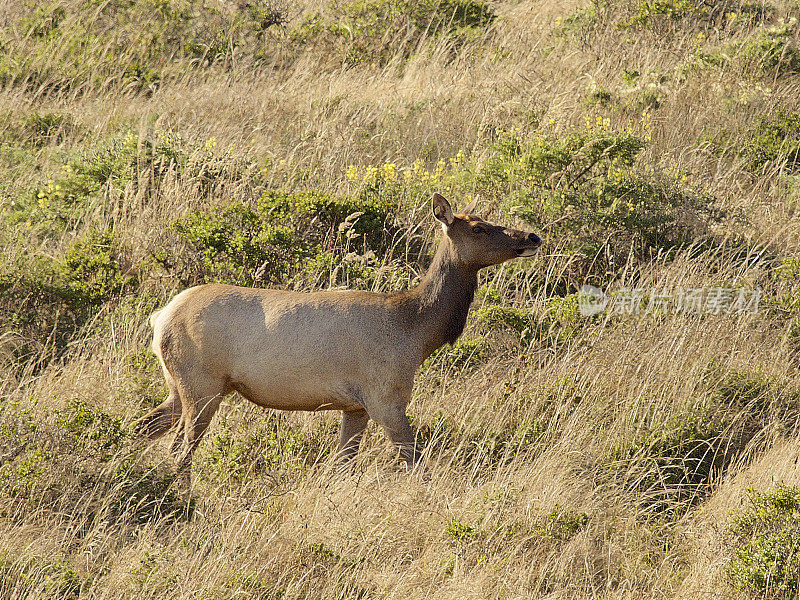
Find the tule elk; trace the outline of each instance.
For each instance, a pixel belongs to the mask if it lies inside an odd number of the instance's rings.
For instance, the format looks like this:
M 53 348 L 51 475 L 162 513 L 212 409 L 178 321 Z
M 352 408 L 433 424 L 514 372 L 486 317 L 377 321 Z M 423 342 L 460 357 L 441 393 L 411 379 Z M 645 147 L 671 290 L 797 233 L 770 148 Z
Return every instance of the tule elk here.
M 322 291 L 309 293 L 208 284 L 186 289 L 150 318 L 154 331 L 153 349 L 160 361 L 169 391 L 168 399 L 137 422 L 139 436 L 154 440 L 178 426 L 172 449 L 179 457 L 179 465 L 188 474 L 193 453 L 224 397 L 234 391 L 261 407 L 284 410 L 342 410 L 339 456 L 343 464 L 355 456 L 369 418 L 375 420 L 399 449 L 401 459 L 410 467 L 418 460 L 413 433 L 405 411 L 411 397 L 415 371 L 433 351 L 461 336 L 477 284 L 477 272 L 484 267 L 535 254 L 542 242 L 537 235 L 490 224 L 471 213 L 475 203 L 455 216 L 448 201 L 437 192 L 431 198 L 434 215 L 445 231 L 429 269 L 416 288 L 391 294 L 356 291 Z

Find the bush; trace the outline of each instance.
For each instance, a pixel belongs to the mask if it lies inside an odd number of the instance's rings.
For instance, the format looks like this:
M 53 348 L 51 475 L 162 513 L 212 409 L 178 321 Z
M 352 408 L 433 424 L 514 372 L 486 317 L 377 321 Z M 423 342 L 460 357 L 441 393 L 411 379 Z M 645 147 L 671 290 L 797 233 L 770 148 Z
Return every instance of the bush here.
M 642 0 L 632 3 L 629 9 L 634 14 L 619 24 L 622 29 L 633 27 L 651 30 L 655 32 L 663 32 L 673 26 L 683 23 L 693 26 L 714 27 L 718 28 L 737 23 L 743 19 L 749 22 L 762 20 L 773 10 L 767 4 L 759 2 L 734 0 L 724 0 L 720 2 L 708 2 L 701 0 Z
M 625 486 L 641 495 L 642 502 L 656 513 L 675 512 L 702 499 L 708 491 L 708 485 L 714 475 L 720 473 L 730 458 L 731 448 L 726 447 L 720 425 L 704 412 L 674 417 L 669 422 L 642 435 L 634 442 L 615 447 L 611 450 L 611 457 L 615 464 L 614 471 L 624 470 Z
M 269 58 L 267 39 L 272 27 L 286 21 L 286 8 L 277 2 L 254 1 L 224 8 L 178 0 L 113 0 L 103 3 L 89 2 L 69 10 L 55 2 L 41 6 L 28 1 L 29 10 L 18 10 L 19 15 L 7 18 L 0 36 L 0 83 L 19 82 L 38 94 L 54 94 L 100 92 L 152 93 L 165 80 L 213 66 L 231 69 L 233 55 L 250 57 L 254 62 Z
M 15 420 L 24 424 L 26 418 L 33 420 L 33 424 L 0 431 L 0 447 L 11 449 L 0 468 L 0 507 L 24 507 L 25 512 L 34 509 L 59 514 L 70 514 L 76 519 L 86 518 L 87 522 L 101 521 L 139 524 L 167 518 L 172 519 L 187 516 L 193 507 L 179 496 L 174 475 L 161 466 L 155 467 L 145 464 L 137 454 L 125 451 L 131 433 L 122 427 L 120 419 L 76 399 L 65 408 L 54 411 L 53 427 L 44 419 L 27 417 L 33 409 L 12 404 L 5 407 L 6 422 Z M 13 511 L 2 515 L 7 517 L 20 513 Z
M 237 433 L 233 424 L 225 419 L 218 424 L 198 457 L 198 466 L 206 476 L 227 480 L 244 481 L 255 476 L 282 471 L 295 471 L 303 469 L 326 457 L 333 450 L 334 432 L 329 429 L 329 422 L 321 421 L 309 435 L 288 425 L 284 415 L 270 414 L 268 418 L 259 421 L 259 426 L 243 435 Z
M 132 272 L 125 259 L 126 252 L 111 230 L 90 229 L 85 235 L 76 239 L 68 248 L 63 258 L 23 255 L 12 262 L 0 265 L 0 324 L 20 335 L 21 339 L 16 350 L 17 358 L 24 360 L 46 349 L 58 355 L 66 348 L 76 332 L 109 301 L 116 299 L 138 285 L 138 276 Z
M 56 426 L 70 433 L 76 444 L 76 451 L 89 449 L 102 461 L 106 461 L 118 451 L 130 436 L 129 432 L 122 427 L 120 418 L 111 416 L 98 408 L 91 407 L 81 400 L 72 400 L 66 409 L 57 411 Z
M 343 55 L 344 62 L 351 65 L 366 62 L 384 64 L 398 53 L 397 40 L 403 40 L 398 52 L 406 56 L 417 49 L 419 43 L 425 36 L 446 37 L 456 44 L 462 44 L 478 35 L 495 20 L 496 16 L 489 5 L 483 0 L 352 0 L 348 2 L 335 2 L 330 7 L 330 16 L 312 15 L 291 32 L 292 38 L 299 43 L 327 46 L 329 51 L 334 50 Z
M 551 511 L 547 514 L 538 530 L 539 535 L 552 539 L 563 541 L 567 541 L 586 528 L 589 523 L 589 515 L 584 512 L 577 511 L 567 506 L 556 504 Z
M 613 132 L 608 121 L 598 118 L 596 122 L 590 120 L 584 130 L 561 135 L 540 133 L 526 140 L 513 130 L 504 132 L 493 146 L 493 156 L 482 165 L 477 175 L 479 184 L 491 196 L 503 197 L 506 209 L 540 229 L 548 228 L 549 235 L 586 260 L 576 266 L 576 279 L 582 280 L 591 275 L 604 278 L 626 263 L 629 255 L 643 260 L 660 251 L 676 248 L 687 243 L 706 229 L 708 222 L 720 218 L 710 198 L 686 188 L 670 176 L 638 168 L 634 161 L 647 142 L 627 131 Z
M 474 338 L 466 336 L 462 336 L 451 346 L 444 346 L 436 350 L 426 361 L 427 364 L 439 363 L 455 370 L 468 370 L 477 367 L 491 351 L 492 347 L 488 341 L 482 338 Z
M 268 191 L 254 204 L 236 203 L 203 211 L 194 211 L 173 224 L 174 229 L 189 248 L 189 252 L 180 251 L 160 257 L 162 264 L 187 284 L 214 281 L 250 286 L 284 283 L 298 273 L 329 267 L 334 263 L 344 262 L 347 253 L 359 250 L 365 255 L 371 252 L 373 256 L 385 252 L 397 227 L 393 224 L 391 215 L 395 207 L 390 202 L 333 196 L 314 191 L 291 193 L 280 191 Z
M 96 309 L 108 301 L 121 295 L 126 291 L 137 286 L 138 282 L 136 274 L 125 263 L 124 252 L 112 229 L 101 230 L 97 229 L 90 229 L 87 234 L 73 242 L 65 253 L 63 269 L 67 286 L 72 290 L 73 295 L 87 307 Z
M 162 134 L 152 139 L 125 130 L 117 134 L 89 142 L 80 150 L 64 154 L 62 168 L 28 191 L 20 193 L 5 218 L 10 225 L 24 224 L 34 232 L 46 234 L 74 227 L 82 219 L 99 207 L 103 209 L 117 208 L 118 196 L 131 192 L 141 193 L 142 173 L 148 173 L 144 198 L 154 193 L 153 179 L 158 180 L 171 170 L 180 173 L 188 162 L 188 153 L 182 140 L 168 134 Z
M 28 555 L 12 557 L 3 552 L 0 556 L 0 593 L 5 597 L 13 597 L 22 589 L 33 594 L 34 590 L 42 593 L 44 597 L 57 598 L 61 600 L 77 600 L 80 596 L 82 591 L 87 590 L 91 587 L 91 579 L 82 577 L 73 565 L 62 560 L 49 558 L 45 556 Z
M 21 137 L 28 140 L 36 146 L 42 146 L 48 143 L 61 143 L 67 134 L 76 127 L 69 116 L 56 112 L 48 112 L 42 113 L 33 111 L 18 121 L 17 126 L 18 132 Z
M 760 172 L 767 168 L 777 168 L 793 173 L 800 172 L 800 114 L 780 108 L 772 113 L 760 117 L 755 127 L 747 136 L 747 141 L 742 150 L 742 155 L 745 159 L 747 167 L 754 172 Z
M 781 484 L 766 493 L 748 489 L 748 506 L 735 516 L 729 530 L 733 556 L 726 572 L 729 581 L 736 589 L 758 598 L 797 599 L 800 586 L 800 487 Z
M 748 72 L 760 75 L 778 76 L 800 72 L 800 48 L 797 44 L 796 38 L 797 32 L 797 18 L 794 17 L 778 25 L 762 29 L 757 34 L 743 42 L 735 43 L 728 48 L 729 52 L 734 53 Z

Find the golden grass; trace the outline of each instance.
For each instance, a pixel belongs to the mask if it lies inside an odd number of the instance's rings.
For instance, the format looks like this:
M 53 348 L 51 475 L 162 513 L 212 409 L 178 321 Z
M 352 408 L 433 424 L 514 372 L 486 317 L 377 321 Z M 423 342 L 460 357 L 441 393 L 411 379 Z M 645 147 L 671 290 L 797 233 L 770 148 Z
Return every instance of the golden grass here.
M 146 297 L 104 306 L 56 361 L 47 345 L 27 364 L 14 364 L 15 331 L 0 332 L 0 428 L 0 475 L 13 466 L 35 445 L 56 453 L 31 462 L 31 491 L 0 494 L 0 596 L 11 598 L 593 598 L 736 598 L 723 575 L 731 556 L 724 528 L 749 486 L 765 490 L 776 483 L 800 484 L 797 468 L 797 351 L 788 334 L 797 308 L 762 309 L 757 315 L 609 318 L 580 324 L 578 334 L 560 343 L 536 342 L 525 348 L 503 334 L 491 338 L 498 350 L 481 364 L 457 370 L 435 360 L 421 368 L 410 411 L 427 445 L 425 466 L 408 475 L 399 468 L 382 432 L 370 424 L 353 476 L 336 475 L 334 415 L 268 413 L 229 397 L 198 452 L 192 514 L 159 512 L 157 497 L 144 495 L 149 517 L 138 520 L 129 480 L 114 474 L 133 465 L 144 482 L 147 472 L 168 479 L 174 469 L 163 445 L 143 450 L 128 440 L 105 461 L 60 422 L 76 399 L 119 419 L 124 430 L 163 394 L 161 379 L 148 352 L 150 299 L 165 300 L 180 288 L 174 278 L 154 275 L 141 285 Z M 753 260 L 734 259 L 735 251 L 700 250 L 634 267 L 618 281 L 648 289 L 715 286 L 765 287 L 765 296 L 798 293 L 794 281 L 774 283 L 774 268 L 800 251 L 799 187 L 789 188 L 776 172 L 752 175 L 735 155 L 715 153 L 702 141 L 721 130 L 733 132 L 728 149 L 735 149 L 757 118 L 778 106 L 800 111 L 798 75 L 756 79 L 709 68 L 676 75 L 700 43 L 707 51 L 750 34 L 730 30 L 697 42 L 698 29 L 687 26 L 668 38 L 607 27 L 574 36 L 553 31 L 581 2 L 547 0 L 497 3 L 498 20 L 480 39 L 458 50 L 435 38 L 406 61 L 400 54 L 383 66 L 363 64 L 345 69 L 309 51 L 272 68 L 242 60 L 230 68 L 195 69 L 165 81 L 150 95 L 87 86 L 50 95 L 13 80 L 0 91 L 1 132 L 33 111 L 67 114 L 77 126 L 62 142 L 42 145 L 25 166 L 3 172 L 13 178 L 0 189 L 2 203 L 60 169 L 59 155 L 127 126 L 144 137 L 177 134 L 196 149 L 212 138 L 228 172 L 210 191 L 203 189 L 203 157 L 190 175 L 141 170 L 138 182 L 118 191 L 114 210 L 91 209 L 60 235 L 14 242 L 7 255 L 57 255 L 91 226 L 111 226 L 129 248 L 132 265 L 142 264 L 172 240 L 162 232 L 189 209 L 258 198 L 257 172 L 266 186 L 348 192 L 348 165 L 435 163 L 465 150 L 481 161 L 498 130 L 551 122 L 565 132 L 600 113 L 652 140 L 639 160 L 646 165 L 677 172 L 742 216 L 717 226 L 717 235 L 743 234 Z M 541 320 L 552 310 L 541 280 L 557 286 L 572 259 L 550 238 L 540 260 L 493 270 L 483 277 L 508 305 L 532 308 Z M 652 444 L 699 418 L 719 462 L 696 487 L 670 482 Z M 214 454 L 219 431 L 251 451 L 271 447 L 262 425 L 277 421 L 278 430 L 320 445 L 235 477 L 222 468 L 232 448 Z M 667 75 L 648 131 L 621 78 L 623 68 Z M 429 250 L 436 234 L 422 197 L 404 216 L 408 229 L 391 257 L 406 260 L 409 283 L 419 268 L 411 241 L 422 235 Z M 763 384 L 763 391 L 740 402 L 718 400 L 736 373 L 746 373 Z M 592 83 L 617 95 L 609 109 L 586 104 Z M 797 14 L 796 4 L 777 2 L 779 14 Z M 1 16 L 11 22 L 25 6 L 15 4 Z M 297 14 L 327 5 L 297 3 Z

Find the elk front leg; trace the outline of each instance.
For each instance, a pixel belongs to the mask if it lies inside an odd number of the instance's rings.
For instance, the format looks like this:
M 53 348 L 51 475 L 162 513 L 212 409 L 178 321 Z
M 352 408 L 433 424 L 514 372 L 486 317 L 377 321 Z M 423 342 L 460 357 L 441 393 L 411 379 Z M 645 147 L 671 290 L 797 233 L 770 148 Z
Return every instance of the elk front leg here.
M 412 469 L 419 460 L 420 455 L 416 448 L 415 436 L 405 412 L 406 402 L 386 405 L 374 410 L 370 416 L 383 427 L 391 441 L 397 446 L 401 460 L 405 463 L 408 469 Z

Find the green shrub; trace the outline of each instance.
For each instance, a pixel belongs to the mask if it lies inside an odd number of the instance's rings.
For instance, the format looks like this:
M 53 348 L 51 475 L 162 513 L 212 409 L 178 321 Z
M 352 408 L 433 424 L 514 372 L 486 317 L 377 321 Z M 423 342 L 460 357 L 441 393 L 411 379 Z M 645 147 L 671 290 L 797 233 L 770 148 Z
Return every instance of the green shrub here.
M 91 580 L 80 575 L 74 566 L 62 560 L 33 555 L 28 555 L 12 557 L 6 553 L 1 553 L 0 558 L 0 593 L 5 597 L 13 597 L 22 589 L 32 593 L 34 589 L 40 591 L 47 597 L 62 600 L 77 600 L 80 596 L 82 591 L 87 590 L 91 587 Z
M 63 141 L 65 137 L 75 126 L 72 120 L 69 116 L 56 112 L 48 112 L 42 113 L 34 111 L 19 120 L 17 126 L 20 136 L 31 141 L 35 146 L 41 146 L 50 143 L 59 143 Z
M 107 302 L 116 299 L 139 284 L 137 276 L 126 266 L 125 251 L 118 242 L 112 230 L 90 229 L 85 235 L 75 240 L 67 250 L 63 258 L 32 255 L 22 255 L 9 263 L 0 263 L 0 324 L 20 335 L 20 342 L 16 347 L 17 358 L 23 360 L 46 349 L 57 355 L 66 348 L 76 332 Z
M 11 460 L 4 462 L 0 467 L 0 494 L 4 494 L 10 497 L 30 497 L 40 485 L 40 481 L 48 471 L 48 461 L 52 459 L 52 453 L 48 447 L 40 443 L 30 443 L 25 445 L 20 453 Z
M 237 203 L 202 211 L 194 211 L 172 224 L 178 236 L 189 245 L 189 253 L 180 251 L 174 256 L 161 256 L 163 266 L 177 273 L 184 282 L 219 281 L 251 286 L 284 283 L 297 273 L 330 267 L 334 263 L 342 263 L 349 252 L 361 250 L 360 255 L 384 253 L 397 227 L 392 222 L 393 205 L 384 201 L 333 196 L 314 191 L 291 193 L 280 191 L 267 191 L 255 204 Z
M 538 325 L 532 312 L 528 309 L 515 308 L 501 305 L 487 305 L 474 311 L 470 315 L 470 319 L 481 326 L 491 329 L 502 329 L 516 333 L 522 341 L 530 338 L 532 329 Z
M 72 243 L 65 253 L 63 266 L 66 282 L 74 296 L 88 307 L 98 309 L 102 304 L 137 286 L 137 276 L 124 263 L 124 250 L 120 245 L 112 229 L 102 230 L 90 229 L 86 235 Z
M 417 422 L 412 415 L 410 419 L 416 430 L 416 443 L 419 448 L 429 448 L 433 451 L 450 452 L 457 449 L 452 458 L 467 467 L 479 477 L 476 465 L 480 465 L 482 469 L 492 470 L 509 463 L 521 454 L 534 450 L 547 433 L 547 422 L 552 415 L 540 415 L 537 419 L 527 418 L 514 419 L 497 428 L 475 427 L 470 423 L 459 424 L 442 412 L 437 412 L 432 422 Z
M 287 226 L 269 224 L 258 210 L 246 204 L 233 204 L 203 212 L 193 212 L 174 223 L 174 227 L 181 239 L 188 243 L 191 254 L 189 258 L 195 258 L 194 273 L 190 273 L 188 281 L 194 283 L 215 281 L 245 285 L 268 284 L 283 280 L 298 266 L 303 258 L 310 256 L 311 250 L 303 241 L 296 238 L 293 230 Z M 187 282 L 185 274 L 182 279 Z
M 772 7 L 765 3 L 748 0 L 726 0 L 715 2 L 706 2 L 702 0 L 637 0 L 622 10 L 630 10 L 634 14 L 618 24 L 621 29 L 633 27 L 661 32 L 667 30 L 669 25 L 686 24 L 690 26 L 716 27 L 720 28 L 738 24 L 743 21 L 749 23 L 762 21 L 773 11 Z
M 12 209 L 4 218 L 10 225 L 23 223 L 34 232 L 45 234 L 73 227 L 82 219 L 99 208 L 109 212 L 118 209 L 117 198 L 125 193 L 145 191 L 144 198 L 153 193 L 153 184 L 171 170 L 179 174 L 183 173 L 188 161 L 188 152 L 182 139 L 164 133 L 152 139 L 141 137 L 128 130 L 117 134 L 88 142 L 79 150 L 63 154 L 63 164 L 58 171 L 26 193 L 18 192 Z M 203 173 L 207 188 L 214 179 L 214 172 Z M 145 190 L 139 189 L 146 178 Z M 147 172 L 148 178 L 140 177 Z
M 567 541 L 586 528 L 589 523 L 589 515 L 584 512 L 577 511 L 567 506 L 563 506 L 557 503 L 544 519 L 542 524 L 539 527 L 537 533 L 545 537 L 561 541 Z
M 636 3 L 634 16 L 621 24 L 622 27 L 628 27 L 637 26 L 645 28 L 654 28 L 661 19 L 667 20 L 678 21 L 689 18 L 700 19 L 708 17 L 714 5 L 696 0 L 646 0 Z
M 729 581 L 736 589 L 758 598 L 797 599 L 800 586 L 800 487 L 780 484 L 766 493 L 748 489 L 748 505 L 735 516 L 729 530 L 733 556 L 726 570 Z
M 271 415 L 260 422 L 255 429 L 244 435 L 238 434 L 232 424 L 226 420 L 218 424 L 199 456 L 198 466 L 209 477 L 239 481 L 269 473 L 301 470 L 328 456 L 333 448 L 332 444 L 335 437 L 328 421 L 321 421 L 310 435 L 289 426 L 283 415 Z
M 781 109 L 760 117 L 754 129 L 748 133 L 746 142 L 741 151 L 748 168 L 757 172 L 768 168 L 780 168 L 791 173 L 800 172 L 800 114 Z
M 640 495 L 644 504 L 657 514 L 679 511 L 703 498 L 713 477 L 723 470 L 731 456 L 732 448 L 727 448 L 720 424 L 706 413 L 699 412 L 674 417 L 662 426 L 656 427 L 638 437 L 635 441 L 612 448 L 610 455 L 615 464 L 611 472 L 624 473 L 623 485 Z
M 86 508 L 91 512 L 111 520 L 129 522 L 135 525 L 164 520 L 177 520 L 190 518 L 195 507 L 195 499 L 189 499 L 188 504 L 180 491 L 180 485 L 176 483 L 176 475 L 163 468 L 144 465 L 134 456 L 121 461 L 111 473 L 110 478 L 106 472 L 96 475 L 84 475 L 88 481 L 106 492 L 98 496 L 92 496 L 93 505 Z
M 18 82 L 38 94 L 87 93 L 93 91 L 151 94 L 164 81 L 208 67 L 233 68 L 233 56 L 250 58 L 257 63 L 281 52 L 276 38 L 270 44 L 272 27 L 287 21 L 286 8 L 282 3 L 257 0 L 223 8 L 180 0 L 112 0 L 108 2 L 88 2 L 67 8 L 55 2 L 44 4 L 28 1 L 6 19 L 0 38 L 0 83 Z
M 644 259 L 656 252 L 675 248 L 690 241 L 720 215 L 712 206 L 712 198 L 685 188 L 673 177 L 637 167 L 634 161 L 647 142 L 627 131 L 613 132 L 608 121 L 598 118 L 596 122 L 588 121 L 585 130 L 559 135 L 542 132 L 524 140 L 515 130 L 503 132 L 493 147 L 493 154 L 481 167 L 477 175 L 479 186 L 490 195 L 504 198 L 506 208 L 541 230 L 549 226 L 549 234 L 585 260 L 575 261 L 576 279 L 583 280 L 590 275 L 603 277 L 621 267 L 630 255 Z
M 727 49 L 729 53 L 735 53 L 737 59 L 741 61 L 746 70 L 753 73 L 774 76 L 800 72 L 800 49 L 796 41 L 798 19 L 794 17 L 778 25 L 761 29 L 756 36 L 748 38 L 745 42 L 734 43 Z
M 435 351 L 427 360 L 430 363 L 438 362 L 447 366 L 452 369 L 461 370 L 467 370 L 475 367 L 480 364 L 483 360 L 491 351 L 491 346 L 489 342 L 482 338 L 474 338 L 466 336 L 462 336 L 451 346 L 444 346 Z
M 107 460 L 122 447 L 123 443 L 130 437 L 129 432 L 123 428 L 119 417 L 114 417 L 95 407 L 91 407 L 81 400 L 71 400 L 66 409 L 57 411 L 56 425 L 71 434 L 76 444 L 76 451 L 91 450 L 100 461 Z
M 445 527 L 445 531 L 452 541 L 458 544 L 462 544 L 474 539 L 479 538 L 481 534 L 480 530 L 467 523 L 462 522 L 455 520 L 450 520 Z
M 297 43 L 321 45 L 342 54 L 345 62 L 350 65 L 366 62 L 385 63 L 398 52 L 398 44 L 390 42 L 403 39 L 399 52 L 406 56 L 417 49 L 418 44 L 425 36 L 446 37 L 457 44 L 473 39 L 495 20 L 496 16 L 489 5 L 483 0 L 352 0 L 348 2 L 334 2 L 327 17 L 317 14 L 308 17 L 290 33 Z

